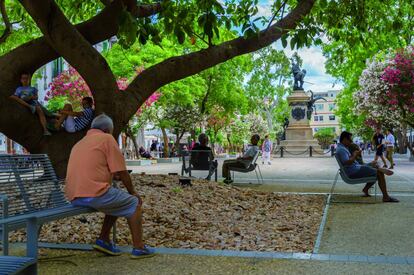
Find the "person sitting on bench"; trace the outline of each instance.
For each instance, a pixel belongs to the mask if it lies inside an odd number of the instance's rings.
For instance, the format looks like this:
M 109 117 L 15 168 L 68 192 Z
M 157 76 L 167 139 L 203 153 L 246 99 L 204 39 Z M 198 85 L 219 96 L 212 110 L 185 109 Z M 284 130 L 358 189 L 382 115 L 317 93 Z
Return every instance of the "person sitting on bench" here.
M 59 111 L 60 116 L 55 122 L 55 127 L 58 131 L 63 124 L 64 128 L 67 132 L 72 133 L 83 130 L 89 126 L 94 116 L 93 103 L 93 99 L 90 97 L 83 97 L 82 102 L 83 112 L 74 112 L 71 104 L 66 104 L 63 109 Z
M 75 144 L 71 151 L 67 169 L 65 192 L 72 205 L 77 206 L 89 207 L 101 212 L 105 213 L 102 229 L 99 237 L 93 247 L 97 250 L 113 256 L 121 254 L 120 250 L 110 241 L 110 232 L 118 217 L 123 217 L 127 218 L 132 237 L 133 245 L 131 258 L 140 258 L 149 257 L 154 255 L 154 250 L 148 246 L 144 244 L 142 233 L 142 200 L 136 191 L 127 170 L 125 160 L 116 141 L 112 135 L 113 129 L 113 123 L 111 118 L 103 114 L 96 117 L 92 122 L 91 128 L 87 133 L 85 137 Z M 120 178 L 128 193 L 118 188 L 111 187 L 111 178 L 114 175 Z
M 344 167 L 345 169 L 344 173 L 346 173 L 348 177 L 353 178 L 360 178 L 371 177 L 376 176 L 378 181 L 379 186 L 383 195 L 383 202 L 400 202 L 395 198 L 391 197 L 388 195 L 385 177 L 384 175 L 391 175 L 394 173 L 387 169 L 372 166 L 368 165 L 363 165 L 359 164 L 356 160 L 361 154 L 361 150 L 355 150 L 352 155 L 349 150 L 352 143 L 352 134 L 345 131 L 340 134 L 340 142 L 338 146 L 336 151 L 336 155 Z M 376 182 L 367 183 L 363 189 L 364 196 L 369 196 L 369 190 Z
M 192 150 L 196 151 L 191 153 L 191 163 L 195 170 L 199 168 L 203 169 L 209 166 L 209 175 L 205 178 L 209 181 L 217 168 L 218 164 L 217 161 L 213 161 L 214 159 L 214 155 L 211 148 L 207 146 L 209 140 L 207 135 L 203 133 L 201 133 L 198 138 L 199 143 L 196 143 Z M 201 152 L 196 152 L 199 151 L 204 151 L 207 153 Z
M 257 145 L 260 140 L 260 136 L 256 134 L 251 137 L 251 145 L 247 151 L 245 152 L 243 156 L 233 160 L 225 160 L 223 164 L 222 170 L 222 174 L 225 179 L 224 182 L 228 184 L 233 182 L 231 178 L 230 172 L 232 167 L 239 168 L 248 168 L 257 152 L 259 151 L 259 147 Z

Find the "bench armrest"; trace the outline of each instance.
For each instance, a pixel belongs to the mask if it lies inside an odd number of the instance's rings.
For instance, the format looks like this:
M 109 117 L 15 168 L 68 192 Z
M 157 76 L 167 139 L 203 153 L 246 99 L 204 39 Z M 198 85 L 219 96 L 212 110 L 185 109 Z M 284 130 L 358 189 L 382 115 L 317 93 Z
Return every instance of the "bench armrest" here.
M 0 217 L 4 218 L 8 216 L 8 199 L 7 195 L 3 194 L 0 194 L 0 200 L 3 206 L 3 212 L 1 217 L 0 215 Z

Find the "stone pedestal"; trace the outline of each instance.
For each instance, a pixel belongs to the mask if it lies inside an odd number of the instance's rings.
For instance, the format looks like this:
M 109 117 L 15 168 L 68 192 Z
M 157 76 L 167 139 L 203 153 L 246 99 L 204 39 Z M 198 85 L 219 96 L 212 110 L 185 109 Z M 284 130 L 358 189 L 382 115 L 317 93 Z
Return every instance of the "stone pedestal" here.
M 309 123 L 311 114 L 311 110 L 308 110 L 307 102 L 309 101 L 310 97 L 302 90 L 295 90 L 287 99 L 291 109 L 288 128 L 286 130 L 286 140 L 282 141 L 280 145 L 283 146 L 285 151 L 287 151 L 283 156 L 294 156 L 288 153 L 290 152 L 296 155 L 307 150 L 311 146 L 318 152 L 322 152 L 321 146 L 317 143 L 319 142 L 313 138 L 312 130 Z M 299 155 L 305 156 L 309 156 L 309 150 L 307 152 Z

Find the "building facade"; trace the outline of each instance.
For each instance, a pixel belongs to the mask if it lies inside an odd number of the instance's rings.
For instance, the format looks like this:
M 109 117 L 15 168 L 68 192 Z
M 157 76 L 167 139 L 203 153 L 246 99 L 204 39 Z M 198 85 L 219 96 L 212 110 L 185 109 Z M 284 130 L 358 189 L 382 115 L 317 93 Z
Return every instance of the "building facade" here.
M 314 96 L 320 96 L 325 97 L 326 101 L 322 100 L 318 100 L 315 104 L 315 109 L 312 115 L 310 122 L 310 126 L 314 134 L 319 130 L 323 128 L 331 128 L 335 133 L 339 137 L 341 130 L 339 118 L 335 115 L 336 105 L 335 101 L 336 97 L 340 92 L 340 90 L 330 90 L 326 92 L 314 92 Z

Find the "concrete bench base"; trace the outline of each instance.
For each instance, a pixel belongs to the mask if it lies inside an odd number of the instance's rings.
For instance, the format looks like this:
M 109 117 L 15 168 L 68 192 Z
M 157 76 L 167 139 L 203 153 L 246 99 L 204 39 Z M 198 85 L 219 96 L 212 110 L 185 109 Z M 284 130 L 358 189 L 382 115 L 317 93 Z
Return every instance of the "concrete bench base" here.
M 126 160 L 126 165 L 129 166 L 151 166 L 152 164 L 152 160 L 142 159 L 140 160 Z
M 160 163 L 176 163 L 180 162 L 180 158 L 176 157 L 172 158 L 161 158 L 157 159 L 157 162 Z

